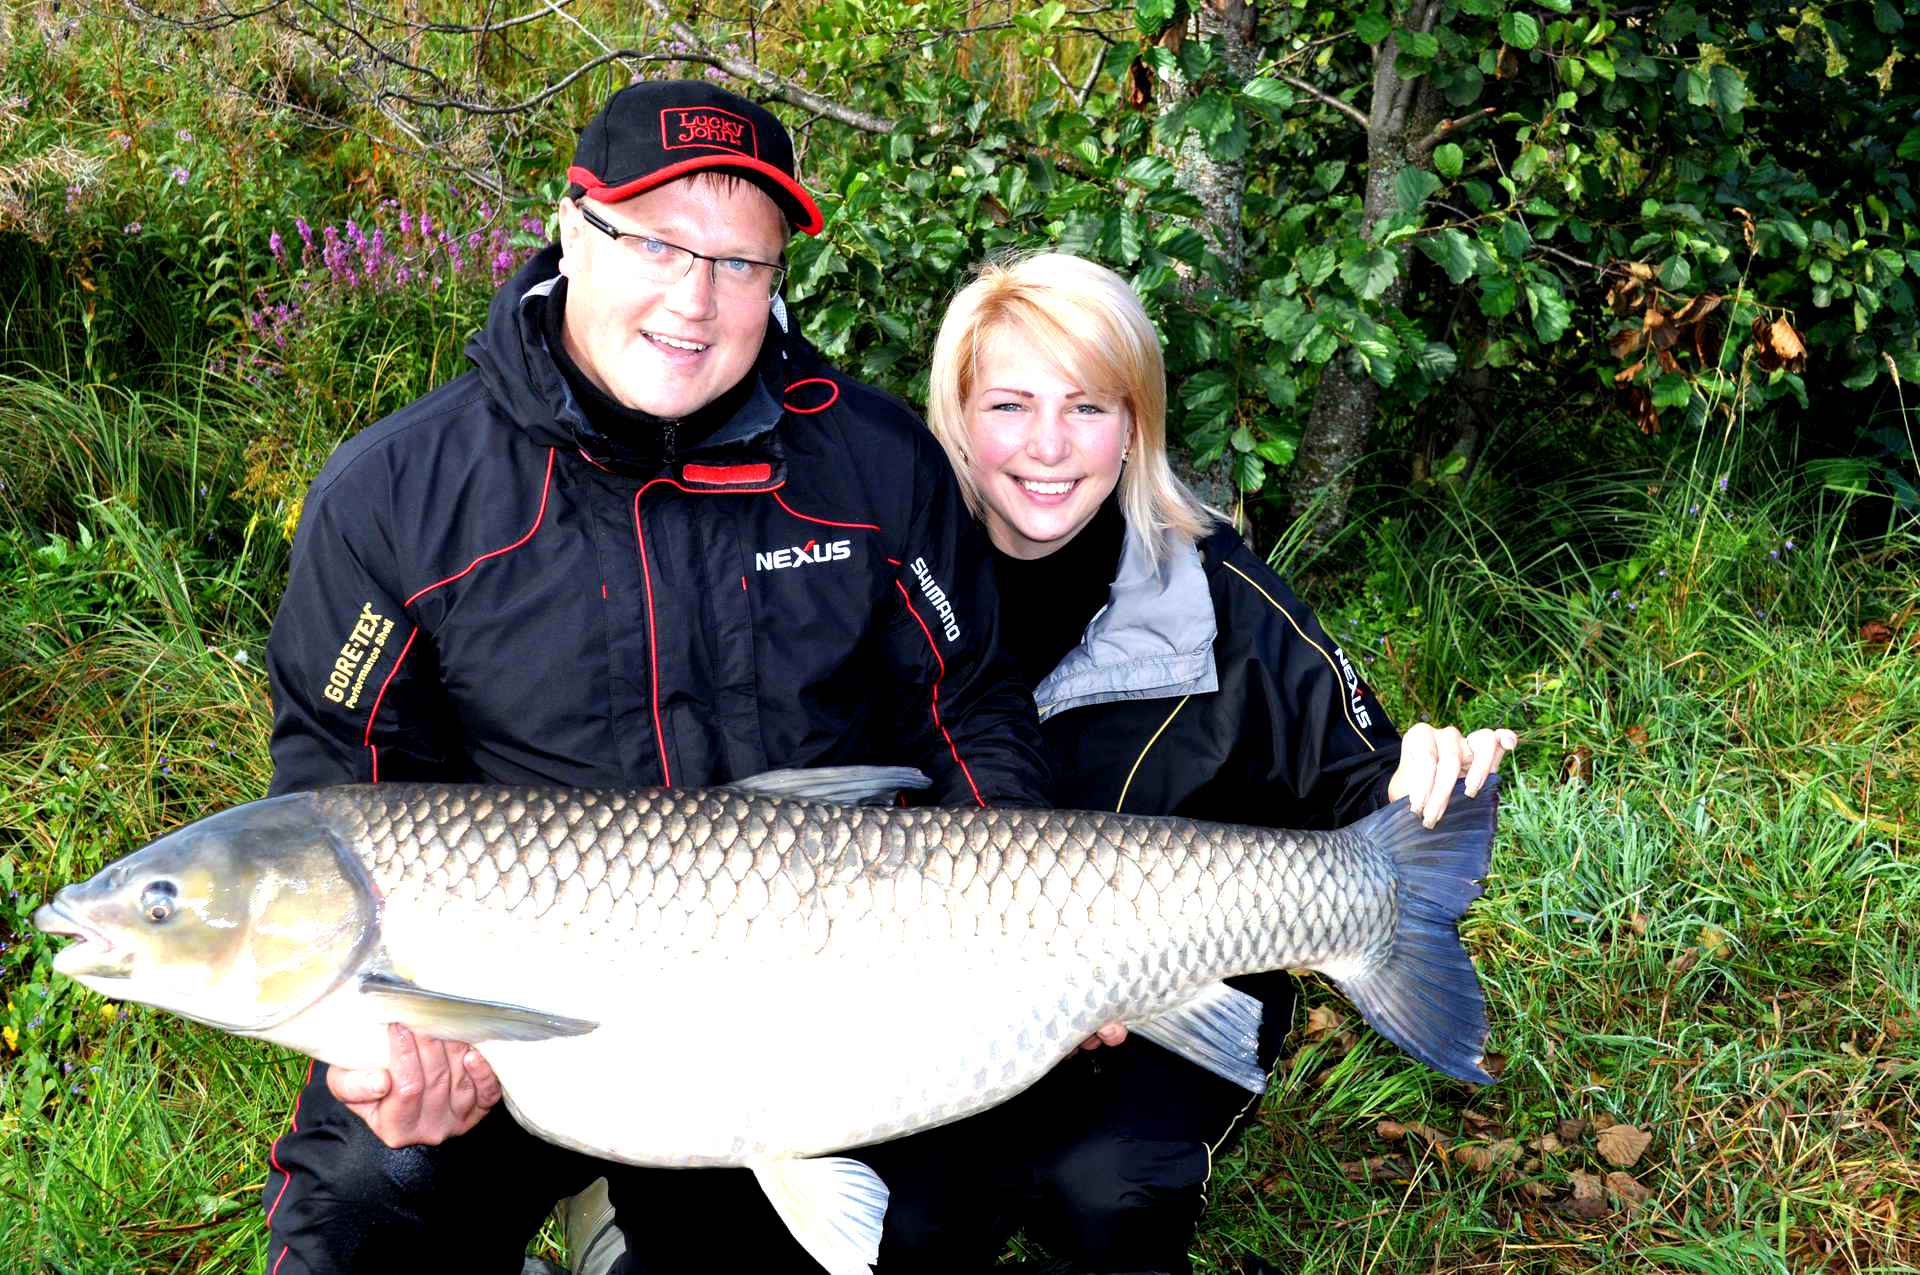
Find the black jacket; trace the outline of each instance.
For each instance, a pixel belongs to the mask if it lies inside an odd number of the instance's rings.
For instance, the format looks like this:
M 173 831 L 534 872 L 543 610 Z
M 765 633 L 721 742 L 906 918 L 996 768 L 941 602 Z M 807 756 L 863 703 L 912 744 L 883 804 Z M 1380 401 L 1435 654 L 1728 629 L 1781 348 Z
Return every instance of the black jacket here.
M 1386 784 L 1399 762 L 1399 736 L 1376 698 L 1312 614 L 1230 528 L 1219 528 L 1192 551 L 1172 544 L 1157 570 L 1150 569 L 1130 532 L 1107 608 L 1095 618 L 1086 638 L 1037 689 L 1058 805 L 1299 829 L 1336 828 L 1386 804 Z M 1211 616 L 1191 614 L 1211 602 Z
M 539 319 L 556 275 L 557 250 L 549 248 L 502 289 L 467 353 L 476 368 L 341 445 L 310 489 L 267 655 L 275 708 L 273 793 L 344 782 L 425 779 L 616 787 L 714 784 L 778 767 L 862 763 L 913 764 L 933 776 L 935 801 L 1044 805 L 1047 778 L 1031 704 L 995 655 L 997 616 L 985 541 L 964 506 L 943 454 L 920 422 L 898 401 L 834 373 L 804 342 L 771 326 L 756 392 L 728 424 L 661 472 L 638 467 L 586 427 L 547 351 Z

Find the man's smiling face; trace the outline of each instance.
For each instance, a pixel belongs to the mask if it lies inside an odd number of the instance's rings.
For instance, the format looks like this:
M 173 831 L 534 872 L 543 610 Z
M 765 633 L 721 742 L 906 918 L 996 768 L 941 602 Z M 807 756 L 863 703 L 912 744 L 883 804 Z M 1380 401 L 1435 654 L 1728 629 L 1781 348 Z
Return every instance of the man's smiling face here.
M 673 420 L 694 413 L 734 387 L 755 365 L 769 317 L 768 298 L 742 297 L 715 288 L 710 262 L 697 259 L 685 276 L 672 283 L 651 282 L 637 265 L 638 241 L 612 238 L 588 223 L 573 199 L 561 203 L 562 272 L 569 280 L 563 333 L 569 353 L 581 370 L 623 405 Z M 676 180 L 615 204 L 591 204 L 601 219 L 622 232 L 640 232 L 713 257 L 778 262 L 785 242 L 786 223 L 776 203 L 752 183 L 703 175 Z

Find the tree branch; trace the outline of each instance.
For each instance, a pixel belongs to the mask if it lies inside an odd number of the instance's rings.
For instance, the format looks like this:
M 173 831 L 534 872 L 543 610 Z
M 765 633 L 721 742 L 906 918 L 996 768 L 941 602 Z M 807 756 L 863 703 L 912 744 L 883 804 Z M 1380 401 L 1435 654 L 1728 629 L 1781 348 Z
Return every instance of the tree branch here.
M 1348 116 L 1364 129 L 1369 127 L 1370 122 L 1368 116 L 1358 108 L 1327 93 L 1305 80 L 1290 74 L 1280 74 L 1275 77 Z
M 771 97 L 865 131 L 882 134 L 890 133 L 897 126 L 895 121 L 847 106 L 806 90 L 746 60 L 707 52 L 706 43 L 691 26 L 673 17 L 665 0 L 645 0 L 646 7 L 663 22 L 675 37 L 700 53 L 681 55 L 681 60 L 698 62 L 715 67 L 736 79 L 752 84 Z
M 1409 149 L 1410 158 L 1421 162 L 1438 146 L 1453 134 L 1470 128 L 1495 114 L 1496 108 L 1488 107 L 1469 115 L 1455 119 L 1444 119 L 1430 132 Z

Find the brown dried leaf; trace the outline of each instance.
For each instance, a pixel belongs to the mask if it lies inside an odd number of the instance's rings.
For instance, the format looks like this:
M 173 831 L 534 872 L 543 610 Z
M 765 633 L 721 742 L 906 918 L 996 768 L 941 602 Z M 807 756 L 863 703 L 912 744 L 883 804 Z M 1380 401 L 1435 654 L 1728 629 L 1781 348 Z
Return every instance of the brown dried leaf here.
M 1638 748 L 1644 749 L 1647 745 L 1649 740 L 1648 730 L 1642 725 L 1636 724 L 1628 727 L 1625 732 L 1626 740 Z
M 1712 926 L 1703 926 L 1698 937 L 1698 945 L 1704 955 L 1713 958 L 1719 958 L 1727 952 L 1731 942 L 1726 934 Z
M 1491 1142 L 1469 1141 L 1456 1144 L 1448 1154 L 1453 1162 L 1476 1172 L 1485 1173 L 1513 1164 L 1520 1159 L 1521 1152 L 1518 1142 L 1512 1139 L 1499 1139 Z
M 1604 1182 L 1599 1176 L 1576 1170 L 1571 1173 L 1572 1193 L 1561 1205 L 1566 1211 L 1581 1218 L 1596 1219 L 1604 1216 L 1610 1211 L 1605 1196 Z
M 1338 1030 L 1344 1024 L 1344 1018 L 1337 1009 L 1327 1006 L 1315 1006 L 1309 1011 L 1304 1032 L 1305 1039 L 1314 1040 Z
M 1652 1196 L 1651 1190 L 1623 1171 L 1615 1170 L 1608 1173 L 1605 1178 L 1605 1184 L 1611 1192 L 1625 1203 L 1630 1210 L 1647 1202 Z
M 1894 636 L 1894 631 L 1890 626 L 1879 621 L 1869 621 L 1860 628 L 1860 639 L 1863 645 L 1881 647 L 1889 646 Z
M 1603 1132 L 1618 1123 L 1611 1115 L 1601 1111 L 1591 1118 L 1590 1126 L 1595 1133 Z
M 1129 104 L 1134 110 L 1144 112 L 1153 108 L 1155 89 L 1154 74 L 1144 59 L 1135 59 L 1129 70 L 1127 95 Z
M 1630 1124 L 1617 1124 L 1600 1133 L 1597 1142 L 1599 1153 L 1610 1163 L 1621 1168 L 1630 1167 L 1637 1163 L 1651 1143 L 1651 1135 Z
M 1763 317 L 1756 317 L 1752 326 L 1753 341 L 1757 349 L 1756 360 L 1763 369 L 1770 372 L 1783 367 L 1790 372 L 1798 372 L 1804 369 L 1807 353 L 1803 338 L 1786 318 L 1782 317 L 1769 322 Z
M 1556 1133 L 1561 1143 L 1568 1145 L 1576 1144 L 1584 1138 L 1591 1127 L 1589 1121 L 1582 1119 L 1563 1119 L 1557 1122 Z
M 1497 1130 L 1499 1126 L 1497 1119 L 1474 1110 L 1466 1110 L 1461 1112 L 1461 1116 L 1464 1122 L 1479 1131 Z
M 1637 936 L 1644 936 L 1650 924 L 1650 918 L 1645 914 L 1636 910 L 1630 913 L 1628 919 L 1629 926 Z
M 1616 385 L 1625 385 L 1631 382 L 1645 366 L 1645 361 L 1642 359 L 1616 372 L 1614 378 Z
M 1339 1168 L 1343 1175 L 1354 1181 L 1368 1181 L 1382 1179 L 1404 1179 L 1411 1176 L 1411 1163 L 1402 1155 L 1376 1155 L 1353 1161 L 1341 1162 Z
M 1546 1155 L 1558 1154 L 1565 1150 L 1565 1146 L 1560 1137 L 1553 1133 L 1548 1133 L 1532 1139 L 1529 1145 L 1532 1149 Z
M 1658 434 L 1660 430 L 1660 416 L 1649 392 L 1643 387 L 1636 385 L 1628 388 L 1628 410 L 1640 432 L 1649 435 Z
M 1582 745 L 1577 747 L 1563 759 L 1561 773 L 1564 782 L 1583 782 L 1591 779 L 1592 753 L 1588 747 Z
M 1629 326 L 1619 331 L 1609 338 L 1609 351 L 1616 360 L 1624 360 L 1639 350 L 1644 343 L 1645 335 L 1640 327 Z
M 1697 948 L 1689 948 L 1678 956 L 1670 967 L 1672 974 L 1676 976 L 1686 973 L 1697 963 L 1701 955 Z
M 1678 340 L 1678 333 L 1670 326 L 1670 316 L 1656 304 L 1651 304 L 1646 309 L 1643 316 L 1643 326 L 1655 350 L 1666 350 Z
M 1683 307 L 1672 316 L 1675 324 L 1683 325 L 1696 323 L 1711 313 L 1722 304 L 1723 296 L 1713 293 L 1704 293 L 1690 299 Z
M 1381 1120 L 1375 1128 L 1379 1136 L 1390 1141 L 1405 1138 L 1415 1138 L 1444 1153 L 1447 1141 L 1446 1136 L 1432 1126 L 1417 1122 L 1404 1123 L 1390 1120 Z

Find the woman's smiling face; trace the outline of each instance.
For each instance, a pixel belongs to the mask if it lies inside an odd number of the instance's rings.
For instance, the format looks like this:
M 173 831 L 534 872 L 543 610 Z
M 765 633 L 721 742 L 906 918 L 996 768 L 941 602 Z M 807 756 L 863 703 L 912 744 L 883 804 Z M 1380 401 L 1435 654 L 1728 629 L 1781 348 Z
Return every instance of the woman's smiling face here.
M 1117 484 L 1131 429 L 1131 416 L 1121 396 L 1078 384 L 1052 363 L 1003 334 L 990 339 L 981 350 L 975 385 L 966 405 L 971 476 L 985 503 L 985 522 L 994 545 L 1009 556 L 1024 559 L 1041 558 L 1063 547 L 1090 521 Z

